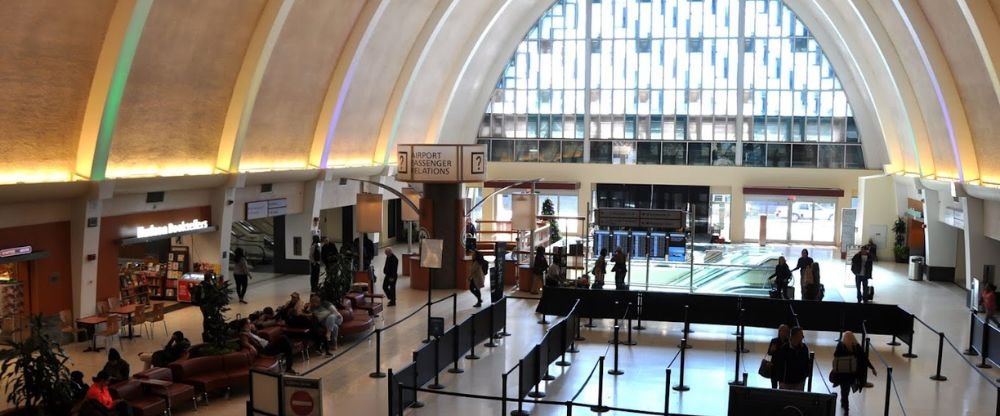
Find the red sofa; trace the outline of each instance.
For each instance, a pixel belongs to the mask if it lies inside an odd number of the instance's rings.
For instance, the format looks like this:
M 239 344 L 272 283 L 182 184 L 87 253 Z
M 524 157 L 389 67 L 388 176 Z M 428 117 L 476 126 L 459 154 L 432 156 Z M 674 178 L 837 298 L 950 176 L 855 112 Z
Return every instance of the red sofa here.
M 176 404 L 186 401 L 191 400 L 197 411 L 197 398 L 194 387 L 190 385 L 181 383 L 174 383 L 172 371 L 169 368 L 163 367 L 149 369 L 133 375 L 133 378 L 142 382 L 145 380 L 150 380 L 160 383 L 156 384 L 147 385 L 148 391 L 152 394 L 164 398 L 166 401 L 168 414 L 172 414 L 173 409 Z
M 250 367 L 276 370 L 278 363 L 273 357 L 258 357 L 245 350 L 216 356 L 205 356 L 176 361 L 168 366 L 172 373 L 173 381 L 193 386 L 197 394 L 201 395 L 207 403 L 208 393 L 225 389 L 227 396 L 233 387 L 241 388 L 249 385 L 249 371 Z
M 136 379 L 129 379 L 109 386 L 109 391 L 114 399 L 120 399 L 125 401 L 131 406 L 134 416 L 143 416 L 162 415 L 167 409 L 167 402 L 165 398 L 150 393 L 149 388 Z
M 366 333 L 374 327 L 374 319 L 369 315 L 367 311 L 360 309 L 355 309 L 351 306 L 352 302 L 346 297 L 338 311 L 343 317 L 343 322 L 340 327 L 340 337 L 348 337 L 360 334 Z

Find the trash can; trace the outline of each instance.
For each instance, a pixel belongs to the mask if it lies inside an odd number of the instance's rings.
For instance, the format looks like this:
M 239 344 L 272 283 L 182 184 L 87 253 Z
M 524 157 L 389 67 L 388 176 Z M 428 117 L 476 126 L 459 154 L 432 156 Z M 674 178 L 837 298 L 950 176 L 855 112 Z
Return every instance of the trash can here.
M 922 256 L 910 256 L 909 261 L 909 279 L 913 281 L 919 281 L 923 279 L 923 273 L 925 258 Z

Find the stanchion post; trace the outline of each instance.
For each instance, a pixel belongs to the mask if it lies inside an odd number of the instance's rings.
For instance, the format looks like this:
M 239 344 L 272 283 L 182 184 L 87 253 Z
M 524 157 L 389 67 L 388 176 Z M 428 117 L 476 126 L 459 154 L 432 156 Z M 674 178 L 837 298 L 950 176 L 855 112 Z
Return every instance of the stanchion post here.
M 523 410 L 523 397 L 521 397 L 519 392 L 517 399 L 517 409 L 511 412 L 510 416 L 527 416 L 530 414 Z M 518 370 L 519 376 L 518 375 L 519 384 L 523 379 L 523 370 L 524 372 L 523 360 L 520 360 L 518 366 Z M 519 390 L 520 393 L 520 387 Z
M 630 301 L 626 310 L 627 324 L 628 326 L 627 331 L 627 338 L 626 345 L 633 346 L 638 344 L 633 340 L 632 335 L 632 318 L 627 315 L 633 306 Z
M 475 350 L 476 346 L 476 335 L 474 321 L 472 326 L 470 325 L 471 329 L 470 334 L 470 350 L 469 354 L 464 357 L 468 360 L 477 360 L 481 358 L 476 354 Z
M 589 318 L 588 319 L 588 323 L 584 325 L 587 328 L 591 329 L 596 327 L 596 326 L 593 321 L 593 318 L 591 317 Z
M 453 312 L 452 318 L 453 322 L 453 326 L 457 326 L 457 296 L 456 294 L 452 294 Z
M 690 390 L 690 388 L 684 384 L 684 380 L 686 363 L 686 357 L 687 341 L 686 337 L 681 339 L 680 354 L 681 364 L 679 385 L 673 387 L 674 390 L 681 392 Z
M 599 358 L 599 373 L 598 396 L 598 404 L 590 408 L 593 412 L 598 413 L 602 413 L 606 412 L 611 409 L 603 405 L 604 364 L 605 359 L 604 355 Z
M 417 397 L 418 391 L 414 388 L 414 401 L 409 408 L 422 408 L 426 405 L 423 402 L 419 401 Z M 418 386 L 417 381 L 417 373 L 415 370 L 413 373 L 413 385 L 414 387 Z M 399 396 L 401 401 L 402 393 L 402 386 L 400 383 L 400 394 Z
M 537 322 L 538 324 L 545 325 L 549 324 L 550 323 L 546 320 L 546 316 L 543 312 L 543 314 L 541 314 L 541 319 Z
M 988 336 L 987 331 L 989 327 L 989 323 L 987 319 L 984 323 L 982 333 L 981 348 L 979 349 L 983 352 L 981 355 L 981 362 L 977 366 L 977 367 L 985 369 L 993 367 L 987 363 L 987 351 L 989 351 L 989 340 Z
M 666 379 L 664 393 L 664 415 L 669 415 L 669 411 L 670 405 L 669 406 L 670 396 L 670 389 L 672 381 L 672 370 L 668 367 L 665 371 L 665 377 Z
M 569 341 L 569 336 L 567 336 L 566 332 L 567 331 L 563 330 L 560 337 L 563 345 L 563 350 L 560 355 L 560 360 L 554 364 L 561 367 L 566 367 L 572 364 L 565 360 L 566 353 L 569 348 L 566 348 L 567 344 Z
M 684 305 L 684 317 L 683 336 L 682 341 L 686 340 L 691 332 L 690 330 L 689 311 L 689 305 Z M 677 347 L 685 349 L 691 348 L 691 345 L 686 343 L 687 342 L 683 342 Z
M 375 329 L 376 341 L 375 367 L 375 371 L 368 375 L 372 378 L 382 378 L 387 377 L 385 373 L 381 372 L 380 366 L 381 346 L 381 335 L 382 329 Z
M 890 342 L 887 343 L 887 345 L 892 346 L 898 346 L 902 345 L 897 341 L 897 338 L 895 334 L 893 334 Z
M 496 313 L 494 304 L 489 307 L 490 311 L 490 324 L 489 322 L 490 329 L 490 335 L 488 338 L 488 342 L 484 345 L 489 348 L 494 348 L 498 346 L 495 342 L 497 331 L 494 325 L 494 315 Z M 472 325 L 475 326 L 475 320 Z
M 440 368 L 439 363 L 440 358 L 439 356 L 440 340 L 438 339 L 434 344 L 434 363 L 435 373 L 434 380 L 433 384 L 428 386 L 429 389 L 437 390 L 441 390 L 446 387 L 439 382 L 439 373 L 436 369 Z
M 809 356 L 809 364 L 810 370 L 809 374 L 807 378 L 807 392 L 812 392 L 813 376 L 815 364 L 815 352 L 810 351 Z
M 637 331 L 645 330 L 647 328 L 642 325 L 642 312 L 644 308 L 644 301 L 642 292 L 637 292 L 637 324 L 634 329 Z
M 508 373 L 503 373 L 501 377 L 502 381 L 501 384 L 502 388 L 501 401 L 501 416 L 507 416 L 507 396 L 508 392 L 507 388 L 508 380 Z
M 974 348 L 973 342 L 974 332 L 974 324 L 976 313 L 975 309 L 970 309 L 969 332 L 969 345 L 967 349 L 962 353 L 969 356 L 974 356 L 978 355 Z M 1000 416 L 1000 413 L 997 414 Z
M 865 358 L 869 357 L 870 353 L 871 345 L 871 339 L 867 337 L 865 333 L 863 332 L 864 348 Z M 874 388 L 874 384 L 868 380 L 863 386 L 865 388 Z M 863 325 L 863 331 L 865 330 Z
M 737 335 L 737 341 L 736 356 L 734 370 L 734 380 L 728 384 L 735 386 L 742 385 L 739 378 L 740 372 L 740 367 L 742 351 L 741 343 L 743 335 Z
M 885 406 L 884 411 L 884 416 L 889 416 L 891 398 L 891 394 L 893 377 L 893 367 L 887 367 L 886 371 L 887 375 L 886 380 Z
M 566 401 L 565 404 L 567 408 L 567 416 L 572 416 L 573 406 L 573 405 L 572 401 Z
M 943 352 L 943 346 L 945 339 L 945 335 L 943 332 L 939 332 L 939 345 L 937 358 L 936 369 L 936 373 L 930 377 L 931 380 L 938 381 L 946 381 L 947 377 L 942 375 L 941 372 Z
M 574 340 L 577 341 L 584 341 L 587 339 L 582 336 L 581 329 L 581 323 L 580 318 L 578 312 L 575 318 L 575 335 Z M 574 346 L 575 348 L 575 344 L 574 342 Z
M 431 291 L 432 282 L 429 275 L 426 306 L 427 312 L 427 333 L 426 337 L 422 342 L 426 344 L 431 342 L 431 338 L 430 333 L 430 329 L 432 314 L 432 307 L 433 303 L 432 296 L 432 289 Z
M 614 330 L 614 368 L 607 373 L 614 376 L 623 375 L 625 372 L 619 369 L 619 341 L 620 327 L 615 325 Z
M 456 335 L 453 339 L 453 364 L 452 368 L 447 371 L 452 374 L 458 374 L 465 373 L 463 369 L 459 368 L 459 362 L 461 357 L 460 346 L 460 331 L 456 331 Z
M 393 388 L 391 381 L 395 379 L 393 377 L 393 373 L 392 368 L 388 369 L 388 374 L 390 382 L 388 387 L 387 398 L 389 411 L 390 415 L 394 416 L 397 414 L 392 413 L 393 406 L 396 395 Z

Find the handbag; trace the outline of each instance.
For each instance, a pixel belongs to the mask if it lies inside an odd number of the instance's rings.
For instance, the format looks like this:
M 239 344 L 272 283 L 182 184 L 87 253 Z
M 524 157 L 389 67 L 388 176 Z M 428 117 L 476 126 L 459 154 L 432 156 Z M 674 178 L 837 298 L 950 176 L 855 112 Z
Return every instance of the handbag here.
M 837 373 L 853 373 L 857 371 L 857 361 L 856 357 L 852 356 L 836 356 L 833 361 L 832 372 Z
M 762 377 L 770 379 L 772 377 L 773 363 L 766 358 L 762 358 L 758 371 L 758 374 Z

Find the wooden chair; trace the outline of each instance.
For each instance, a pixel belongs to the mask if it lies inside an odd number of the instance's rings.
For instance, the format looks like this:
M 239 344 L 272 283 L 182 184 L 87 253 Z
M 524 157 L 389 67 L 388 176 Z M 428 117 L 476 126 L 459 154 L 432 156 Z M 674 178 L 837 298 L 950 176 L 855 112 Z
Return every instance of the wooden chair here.
M 165 321 L 164 303 L 156 303 L 152 305 L 152 310 L 151 314 L 147 318 L 147 322 L 151 327 L 157 323 L 162 323 L 164 329 L 165 335 L 168 335 L 167 325 Z
M 98 301 L 96 305 L 97 313 L 98 316 L 105 316 L 109 315 L 111 309 L 110 304 L 106 301 Z
M 94 337 L 104 337 L 110 340 L 105 344 L 110 346 L 111 338 L 114 337 L 118 337 L 120 349 L 124 349 L 122 344 L 120 331 L 121 329 L 121 316 L 111 314 L 107 318 L 107 323 L 105 329 L 102 331 L 95 333 Z
M 23 341 L 25 336 L 30 332 L 23 326 L 19 317 L 11 316 L 3 318 L 0 322 L 0 336 L 2 336 L 4 343 L 10 344 L 10 343 Z
M 86 329 L 77 327 L 72 314 L 71 310 L 61 310 L 59 314 L 61 321 L 62 326 L 60 331 L 65 334 L 68 333 L 73 335 L 74 342 L 79 342 L 78 333 L 87 333 Z
M 117 308 L 121 306 L 121 302 L 120 298 L 116 297 L 109 297 L 108 300 L 108 305 L 109 303 L 111 309 L 113 309 Z
M 148 307 L 144 304 L 137 304 L 136 309 L 132 317 L 132 321 L 129 323 L 133 326 L 140 325 L 140 331 L 145 328 L 151 339 L 153 338 L 149 324 L 146 308 Z

